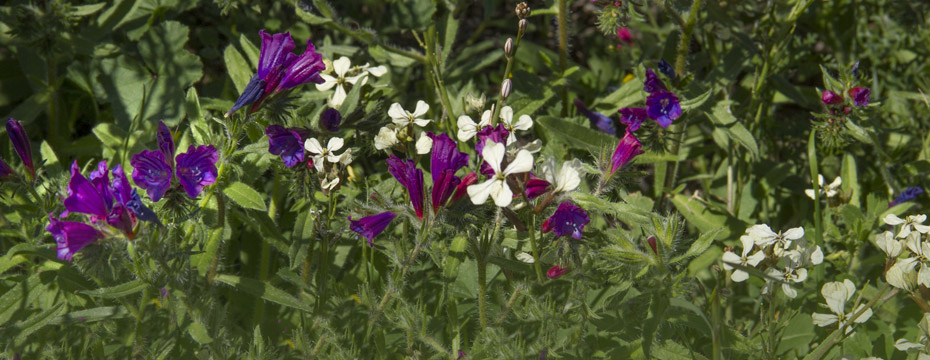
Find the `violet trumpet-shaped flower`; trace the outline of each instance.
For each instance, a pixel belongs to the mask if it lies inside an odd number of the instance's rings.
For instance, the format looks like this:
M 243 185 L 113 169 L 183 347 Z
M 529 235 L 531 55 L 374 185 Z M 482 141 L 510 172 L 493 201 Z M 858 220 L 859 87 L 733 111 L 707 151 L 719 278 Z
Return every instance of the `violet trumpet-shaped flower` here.
M 320 118 L 320 127 L 330 132 L 337 132 L 342 119 L 342 116 L 338 110 L 332 108 L 328 108 L 322 112 Z
M 652 69 L 646 68 L 646 77 L 644 81 L 644 85 L 643 90 L 651 94 L 657 92 L 666 90 L 664 83 L 657 76 Z
M 611 158 L 611 162 L 610 175 L 612 175 L 618 170 L 622 168 L 638 155 L 644 153 L 640 142 L 631 132 L 627 131 L 625 135 L 618 144 Z
M 387 161 L 389 171 L 397 180 L 400 184 L 406 188 L 410 197 L 412 205 L 418 218 L 423 219 L 424 186 L 423 183 L 423 174 L 422 170 L 417 169 L 415 163 L 411 159 L 402 160 L 392 154 Z
M 605 115 L 587 108 L 581 99 L 576 98 L 573 102 L 580 113 L 589 119 L 591 127 L 612 135 L 616 134 L 616 129 L 614 126 L 614 121 L 609 117 Z
M 673 93 L 666 91 L 660 91 L 650 94 L 646 101 L 647 107 L 647 115 L 658 122 L 663 128 L 667 128 L 676 119 L 681 116 L 682 112 L 678 99 Z
M 477 134 L 476 153 L 481 154 L 488 139 L 498 143 L 504 144 L 509 137 L 510 133 L 503 124 L 499 124 L 494 127 L 489 126 L 482 128 Z
M 556 279 L 560 277 L 566 273 L 570 271 L 570 269 L 568 268 L 564 268 L 558 265 L 555 265 L 550 268 L 547 272 L 546 276 L 550 279 Z
M 467 187 L 477 182 L 479 174 L 475 172 L 470 172 L 472 173 L 467 174 L 456 187 L 455 192 L 452 198 L 452 202 L 456 201 L 462 197 L 467 194 Z
M 828 105 L 833 105 L 838 104 L 843 102 L 844 98 L 840 95 L 828 90 L 824 90 L 822 94 L 821 100 L 823 104 Z
M 216 181 L 217 173 L 217 169 L 215 165 L 218 160 L 218 151 L 211 145 L 203 145 L 197 146 L 191 145 L 186 153 L 179 154 L 176 158 L 176 168 L 175 172 L 181 185 L 191 198 L 197 197 L 202 191 L 205 186 L 212 184 Z
M 131 239 L 134 235 L 132 230 L 136 221 L 135 214 L 125 206 L 129 196 L 130 186 L 121 165 L 113 169 L 113 183 L 108 176 L 108 169 L 105 161 L 98 162 L 98 169 L 90 173 L 90 179 L 85 178 L 81 173 L 76 161 L 71 166 L 71 178 L 69 182 L 69 195 L 64 201 L 66 212 L 61 215 L 65 216 L 72 212 L 89 214 L 93 223 L 105 222 L 109 225 L 120 230 Z
M 432 140 L 430 169 L 433 182 L 432 195 L 432 203 L 434 211 L 438 211 L 439 207 L 445 204 L 461 181 L 462 180 L 453 174 L 467 164 L 469 158 L 468 154 L 458 151 L 456 145 L 455 141 L 445 134 L 434 135 L 431 131 L 428 135 Z
M 141 188 L 146 190 L 150 198 L 154 202 L 159 201 L 164 195 L 166 191 L 170 188 L 173 170 L 166 160 L 164 153 L 158 151 L 144 150 L 131 158 L 130 163 L 133 167 L 132 179 L 135 184 Z
M 35 167 L 32 159 L 31 146 L 27 135 L 20 122 L 12 118 L 9 118 L 6 125 L 6 129 L 9 137 L 13 145 L 14 149 L 30 172 L 33 177 L 35 176 Z
M 564 201 L 559 206 L 553 215 L 548 218 L 542 225 L 542 231 L 546 233 L 552 230 L 558 238 L 559 237 L 568 235 L 576 239 L 581 239 L 584 227 L 588 224 L 590 220 L 585 210 L 578 207 L 569 201 Z
M 384 231 L 384 230 L 396 216 L 393 212 L 383 212 L 381 213 L 364 217 L 358 220 L 352 220 L 351 216 L 349 216 L 351 230 L 365 237 L 368 241 L 369 246 L 373 246 L 373 239 Z
M 126 203 L 126 207 L 131 211 L 136 214 L 137 219 L 148 222 L 152 222 L 163 228 L 164 226 L 154 211 L 144 205 L 136 189 L 132 189 L 130 193 L 130 200 Z
M 618 111 L 621 115 L 620 122 L 627 125 L 627 132 L 634 132 L 639 129 L 643 121 L 648 118 L 647 109 L 643 108 L 623 108 Z
M 542 195 L 547 192 L 550 185 L 552 185 L 548 181 L 539 178 L 532 174 L 530 174 L 530 179 L 527 180 L 525 184 L 525 194 L 529 199 L 533 199 Z
M 854 105 L 860 107 L 868 105 L 870 100 L 870 90 L 866 88 L 860 87 L 853 87 L 848 92 L 850 96 L 853 100 Z
M 81 174 L 76 159 L 71 166 L 71 177 L 68 187 L 69 196 L 64 201 L 64 205 L 67 213 L 74 212 L 91 215 L 92 221 L 96 222 L 107 218 L 111 205 L 107 203 L 105 198 L 96 185 Z
M 279 125 L 271 125 L 265 128 L 265 132 L 269 140 L 269 153 L 280 156 L 286 167 L 290 167 L 304 161 L 304 151 L 303 140 L 298 132 Z
M 677 75 L 674 69 L 670 63 L 669 63 L 664 59 L 660 59 L 660 60 L 657 65 L 660 71 L 664 74 L 669 78 L 673 80 L 677 78 Z
M 889 207 L 895 206 L 895 205 L 916 199 L 920 195 L 924 192 L 922 188 L 918 186 L 919 187 L 911 187 L 904 190 L 890 203 L 889 202 Z
M 95 242 L 102 237 L 101 233 L 91 226 L 80 222 L 62 221 L 58 220 L 57 217 L 50 213 L 49 216 L 49 224 L 45 229 L 52 234 L 57 246 L 57 257 L 59 259 L 71 262 L 73 255 L 88 245 Z
M 315 47 L 308 38 L 306 50 L 290 64 L 286 73 L 274 92 L 278 92 L 290 89 L 294 87 L 308 83 L 320 84 L 324 82 L 323 78 L 320 76 L 320 72 L 325 70 L 325 65 L 322 60 L 322 55 L 315 51 Z
M 171 131 L 168 128 L 162 121 L 159 121 L 158 128 L 156 135 L 156 138 L 159 149 L 164 155 L 164 157 L 170 167 L 174 168 L 175 146 Z

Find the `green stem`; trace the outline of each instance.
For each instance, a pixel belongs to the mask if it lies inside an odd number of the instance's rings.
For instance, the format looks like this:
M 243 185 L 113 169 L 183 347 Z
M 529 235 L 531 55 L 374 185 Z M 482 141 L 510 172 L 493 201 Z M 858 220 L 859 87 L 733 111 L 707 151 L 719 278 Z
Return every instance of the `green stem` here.
M 136 316 L 135 328 L 133 333 L 131 337 L 131 343 L 135 346 L 138 339 L 142 337 L 143 324 L 144 318 L 144 311 L 147 304 L 148 299 L 151 294 L 151 286 L 146 286 L 143 290 L 138 309 Z
M 514 291 L 507 303 L 507 304 L 503 312 L 499 316 L 496 322 L 496 326 L 500 326 L 506 318 L 518 299 L 522 289 L 518 286 Z
M 518 27 L 518 31 L 516 39 L 513 46 L 513 54 L 507 58 L 507 61 L 503 75 L 503 79 L 507 79 L 511 78 L 516 55 L 521 40 L 524 35 L 524 31 Z M 500 109 L 504 104 L 505 100 L 502 96 L 496 103 L 493 109 L 490 125 L 495 127 L 500 113 Z
M 487 328 L 487 306 L 486 302 L 487 286 L 486 282 L 487 276 L 487 262 L 484 256 L 479 256 L 478 261 L 478 306 L 480 325 L 480 329 L 483 330 Z
M 399 280 L 402 280 L 418 255 L 421 249 L 421 247 L 426 238 L 425 234 L 428 233 L 428 229 L 424 229 L 421 233 L 421 237 L 417 242 L 411 254 L 405 262 L 402 268 L 399 276 Z M 389 287 L 386 293 L 380 302 L 375 312 L 371 317 L 369 321 L 369 328 L 368 333 L 370 333 L 372 327 L 377 321 L 393 295 L 394 289 Z
M 567 24 L 568 0 L 558 0 L 558 31 L 560 68 L 562 75 L 564 75 L 568 65 L 568 34 Z M 569 105 L 568 94 L 568 89 L 567 85 L 563 85 L 561 93 L 562 103 L 562 107 L 561 116 L 568 116 Z
M 818 181 L 819 169 L 818 160 L 816 150 L 816 131 L 812 130 L 809 137 L 808 152 L 808 157 L 812 183 L 815 190 L 814 207 L 815 239 L 815 244 L 819 245 L 823 245 L 823 239 L 822 237 L 823 231 L 821 206 L 820 185 Z
M 536 227 L 535 223 L 536 217 L 534 213 L 530 212 L 530 226 L 529 230 L 531 245 L 533 254 L 534 263 L 534 267 L 537 277 L 537 281 L 541 282 L 543 278 L 540 261 L 540 257 L 538 249 L 537 241 L 535 235 Z
M 690 12 L 688 19 L 683 28 L 678 50 L 676 62 L 676 74 L 682 77 L 685 71 L 686 58 L 690 45 L 691 38 L 697 19 L 697 15 L 702 5 L 703 0 L 694 0 Z

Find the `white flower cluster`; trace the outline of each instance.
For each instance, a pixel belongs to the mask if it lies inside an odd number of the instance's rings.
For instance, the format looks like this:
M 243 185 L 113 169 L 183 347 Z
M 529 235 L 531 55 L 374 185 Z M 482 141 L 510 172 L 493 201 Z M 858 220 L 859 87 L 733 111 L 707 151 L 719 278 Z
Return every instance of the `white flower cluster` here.
M 743 248 L 739 255 L 732 251 L 726 251 L 723 255 L 724 269 L 732 270 L 731 279 L 736 282 L 741 282 L 747 280 L 750 275 L 739 267 L 761 267 L 760 270 L 765 270 L 768 278 L 762 290 L 763 295 L 771 292 L 775 283 L 772 279 L 779 279 L 785 294 L 793 299 L 798 294 L 789 284 L 803 282 L 807 277 L 807 266 L 820 264 L 823 260 L 823 253 L 819 245 L 809 246 L 804 238 L 804 230 L 800 227 L 793 228 L 783 232 L 774 232 L 767 224 L 752 225 L 740 239 Z
M 893 214 L 889 214 L 882 220 L 888 225 L 900 227 L 896 234 L 886 231 L 876 236 L 875 241 L 877 247 L 887 254 L 888 261 L 894 263 L 885 274 L 886 280 L 889 284 L 898 288 L 909 291 L 914 289 L 919 285 L 930 286 L 930 247 L 930 236 L 924 236 L 930 232 L 930 226 L 922 225 L 927 218 L 925 214 L 907 216 L 904 220 Z M 906 249 L 908 250 L 905 258 L 899 259 Z
M 376 149 L 383 150 L 392 147 L 405 141 L 412 141 L 413 137 L 412 130 L 412 125 L 416 125 L 420 127 L 425 127 L 433 120 L 422 118 L 429 110 L 429 105 L 425 102 L 419 99 L 413 112 L 407 111 L 398 103 L 393 103 L 388 110 L 388 115 L 393 123 L 381 128 L 374 140 Z M 432 139 L 425 132 L 421 132 L 416 143 L 416 149 L 418 154 L 425 154 L 429 153 L 432 147 Z
M 918 353 L 917 360 L 930 360 L 930 314 L 924 313 L 922 320 L 917 324 L 921 331 L 921 335 L 917 342 L 912 342 L 906 339 L 898 339 L 895 343 L 895 348 L 901 351 L 905 351 L 911 353 Z
M 377 77 L 383 76 L 387 71 L 386 66 L 380 66 L 372 67 L 368 64 L 360 66 L 352 67 L 349 58 L 344 56 L 332 62 L 328 69 L 332 70 L 332 75 L 324 73 L 319 74 L 325 82 L 316 85 L 317 90 L 324 91 L 331 89 L 335 87 L 335 91 L 329 99 L 330 106 L 335 108 L 340 106 L 345 100 L 347 96 L 347 85 L 363 86 L 367 81 L 369 75 Z
M 533 121 L 531 117 L 527 115 L 521 115 L 515 122 L 513 116 L 513 109 L 509 106 L 503 106 L 500 111 L 500 120 L 509 133 L 507 140 L 505 145 L 512 145 L 516 140 L 516 130 L 526 131 L 530 129 L 533 125 Z M 457 136 L 460 141 L 467 141 L 476 136 L 476 134 L 491 123 L 491 110 L 485 110 L 481 116 L 480 122 L 476 123 L 469 115 L 461 115 L 457 121 L 458 131 Z
M 325 148 L 321 145 L 320 141 L 314 138 L 310 138 L 305 141 L 305 148 L 311 156 L 313 162 L 313 166 L 323 177 L 321 183 L 321 187 L 327 191 L 334 189 L 339 184 L 340 180 L 337 167 L 331 166 L 327 167 L 325 163 L 347 166 L 353 161 L 352 149 L 348 149 L 341 154 L 334 154 L 344 146 L 344 139 L 338 137 L 334 137 L 329 139 Z
M 846 325 L 845 334 L 852 337 L 853 329 L 851 324 L 847 325 L 851 317 L 862 311 L 862 314 L 852 320 L 855 323 L 863 323 L 869 319 L 873 313 L 871 309 L 865 308 L 865 304 L 859 304 L 854 310 L 849 313 L 845 313 L 845 305 L 852 297 L 856 290 L 856 286 L 849 280 L 847 279 L 842 282 L 829 282 L 823 285 L 821 292 L 826 301 L 826 304 L 833 314 L 812 313 L 812 319 L 814 324 L 821 327 L 825 327 L 830 325 L 836 323 L 841 330 Z

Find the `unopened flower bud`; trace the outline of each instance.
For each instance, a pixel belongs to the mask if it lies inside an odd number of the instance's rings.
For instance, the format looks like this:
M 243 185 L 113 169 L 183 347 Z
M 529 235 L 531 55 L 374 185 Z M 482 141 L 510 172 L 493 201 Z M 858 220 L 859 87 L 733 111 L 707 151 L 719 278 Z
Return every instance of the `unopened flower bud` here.
M 511 93 L 512 89 L 512 83 L 510 79 L 505 79 L 502 84 L 501 89 L 501 96 L 503 99 L 507 99 Z
M 525 33 L 527 29 L 528 23 L 526 19 L 522 19 L 518 22 L 519 32 L 521 33 Z
M 513 55 L 513 50 L 514 52 L 513 45 L 514 47 L 513 39 L 509 37 L 506 41 L 504 47 L 505 55 L 509 60 Z
M 529 16 L 530 12 L 530 8 L 527 4 L 526 2 L 521 2 L 516 5 L 515 10 L 516 15 L 519 19 L 523 19 Z
M 651 248 L 654 253 L 657 254 L 657 245 L 655 236 L 651 236 L 647 238 L 647 242 Z

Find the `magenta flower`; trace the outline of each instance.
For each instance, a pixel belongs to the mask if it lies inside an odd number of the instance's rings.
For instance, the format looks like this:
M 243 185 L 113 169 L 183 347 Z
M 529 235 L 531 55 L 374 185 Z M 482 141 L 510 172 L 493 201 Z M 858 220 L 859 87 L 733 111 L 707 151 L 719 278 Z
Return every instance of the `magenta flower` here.
M 12 118 L 9 118 L 6 127 L 8 135 L 13 145 L 14 149 L 30 172 L 33 177 L 35 176 L 35 167 L 32 159 L 31 146 L 27 135 L 20 122 Z
M 858 87 L 854 87 L 849 90 L 849 95 L 853 100 L 854 105 L 862 107 L 863 106 L 867 106 L 870 100 L 870 90 L 866 88 Z
M 75 160 L 71 167 L 71 177 L 68 187 L 69 196 L 64 201 L 66 212 L 64 216 L 71 212 L 83 213 L 91 215 L 92 221 L 96 222 L 107 218 L 111 206 L 106 201 L 105 196 L 96 185 L 83 176 Z
M 506 144 L 506 140 L 509 136 L 509 132 L 506 128 L 504 124 L 500 123 L 495 127 L 487 126 L 478 131 L 476 135 L 478 139 L 476 145 L 476 154 L 482 154 L 483 149 L 487 140 L 489 139 L 497 143 Z
M 452 195 L 457 186 L 461 183 L 461 179 L 454 175 L 456 172 L 467 164 L 469 158 L 468 154 L 458 151 L 455 141 L 445 134 L 435 135 L 431 132 L 427 134 L 433 141 L 431 152 L 430 170 L 433 182 L 432 193 L 432 204 L 434 211 L 438 211 L 439 207 L 445 204 Z
M 4 162 L 2 158 L 0 158 L 0 179 L 8 178 L 9 176 L 13 174 L 13 170 Z
M 320 127 L 330 132 L 338 132 L 342 117 L 338 110 L 330 108 L 328 108 L 322 112 L 320 118 Z
M 621 41 L 627 43 L 628 45 L 632 45 L 633 43 L 632 36 L 628 29 L 625 27 L 619 27 L 617 30 L 617 38 Z
M 833 105 L 838 104 L 843 102 L 844 98 L 840 95 L 828 90 L 824 90 L 822 94 L 822 98 L 821 99 L 823 104 L 828 105 Z
M 60 221 L 53 214 L 49 214 L 49 224 L 45 229 L 52 234 L 57 246 L 57 256 L 59 259 L 71 262 L 73 255 L 88 245 L 95 242 L 102 237 L 101 233 L 91 226 L 80 222 Z
M 290 64 L 285 76 L 275 90 L 277 92 L 290 89 L 297 86 L 308 83 L 322 84 L 325 80 L 318 74 L 325 69 L 325 65 L 322 60 L 322 55 L 315 51 L 315 47 L 308 38 L 306 50 Z
M 644 85 L 643 90 L 651 94 L 657 92 L 666 90 L 664 83 L 657 76 L 652 69 L 646 68 L 646 78 L 644 81 Z
M 639 141 L 631 132 L 627 131 L 624 137 L 621 139 L 612 156 L 611 161 L 610 175 L 612 175 L 618 170 L 622 168 L 638 155 L 643 153 L 641 144 Z
M 530 179 L 527 180 L 525 185 L 526 187 L 525 194 L 529 199 L 533 199 L 546 193 L 548 189 L 551 184 L 547 181 L 539 178 L 532 174 L 530 174 Z
M 584 227 L 588 224 L 590 220 L 585 210 L 578 207 L 569 201 L 564 201 L 559 206 L 552 216 L 545 220 L 541 227 L 543 233 L 553 231 L 557 237 L 568 235 L 576 239 L 581 239 Z
M 556 279 L 560 277 L 566 273 L 570 271 L 570 269 L 568 268 L 563 268 L 559 265 L 555 265 L 550 268 L 547 272 L 546 276 L 551 279 Z
M 616 134 L 616 130 L 614 126 L 614 121 L 609 117 L 601 113 L 588 109 L 580 98 L 576 98 L 573 102 L 579 112 L 588 118 L 591 125 L 591 127 L 612 135 Z
M 141 188 L 146 190 L 150 198 L 153 202 L 159 201 L 170 187 L 173 172 L 171 167 L 166 160 L 165 155 L 159 151 L 144 150 L 140 153 L 136 154 L 131 158 L 130 162 L 134 169 L 132 175 L 133 182 Z
M 293 129 L 288 129 L 278 125 L 271 125 L 265 128 L 265 132 L 269 139 L 269 153 L 280 156 L 287 168 L 295 165 L 300 162 L 305 161 L 303 140 L 299 132 Z
M 389 171 L 397 180 L 400 184 L 406 188 L 410 197 L 412 205 L 418 218 L 423 219 L 423 204 L 424 200 L 423 181 L 423 174 L 422 170 L 417 169 L 415 163 L 411 159 L 402 160 L 393 154 L 387 161 Z
M 661 127 L 666 128 L 676 119 L 681 116 L 682 113 L 678 98 L 673 93 L 666 91 L 658 91 L 649 95 L 646 102 L 647 106 L 647 115 L 658 122 Z
M 373 246 L 373 239 L 384 231 L 384 230 L 396 216 L 393 212 L 383 212 L 381 213 L 364 217 L 358 220 L 352 220 L 351 216 L 349 216 L 351 230 L 365 237 L 368 241 L 369 246 Z
M 68 188 L 70 194 L 64 201 L 66 212 L 61 215 L 66 216 L 72 212 L 90 215 L 92 223 L 99 223 L 104 221 L 109 225 L 120 230 L 131 239 L 134 237 L 133 228 L 136 221 L 135 214 L 126 207 L 129 197 L 130 186 L 120 165 L 113 169 L 114 182 L 111 182 L 108 176 L 108 169 L 105 161 L 99 162 L 97 169 L 90 174 L 90 179 L 85 178 L 81 173 L 76 161 L 71 165 L 71 177 Z
M 171 131 L 168 128 L 162 121 L 159 121 L 158 128 L 156 135 L 156 138 L 159 149 L 164 155 L 164 157 L 170 167 L 174 168 L 175 146 Z
M 193 198 L 197 197 L 202 191 L 205 186 L 212 184 L 216 181 L 217 173 L 217 169 L 215 165 L 218 160 L 218 151 L 211 145 L 203 145 L 197 146 L 191 145 L 187 153 L 179 154 L 176 158 L 176 168 L 175 173 L 178 178 L 181 185 L 189 196 Z
M 618 111 L 621 115 L 620 122 L 627 125 L 627 132 L 633 132 L 639 129 L 643 121 L 648 118 L 647 110 L 644 108 L 623 108 Z
M 478 173 L 472 172 L 465 176 L 457 186 L 454 194 L 452 198 L 452 202 L 455 202 L 463 196 L 467 194 L 467 187 L 477 182 L 478 178 Z

